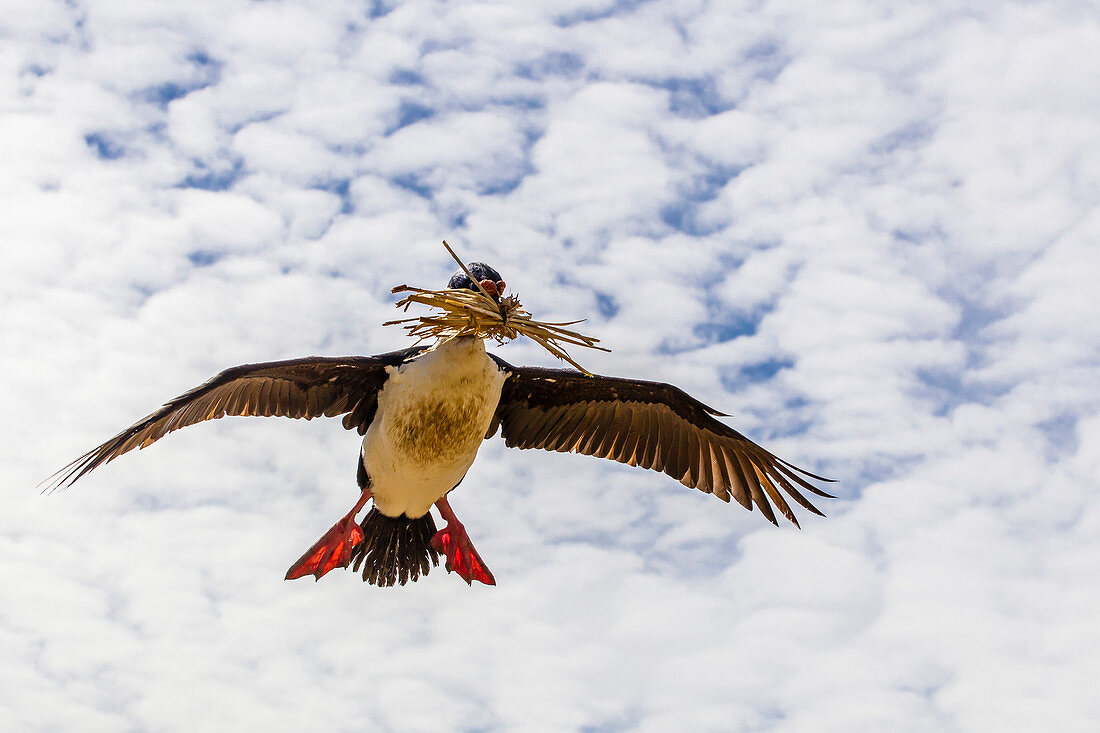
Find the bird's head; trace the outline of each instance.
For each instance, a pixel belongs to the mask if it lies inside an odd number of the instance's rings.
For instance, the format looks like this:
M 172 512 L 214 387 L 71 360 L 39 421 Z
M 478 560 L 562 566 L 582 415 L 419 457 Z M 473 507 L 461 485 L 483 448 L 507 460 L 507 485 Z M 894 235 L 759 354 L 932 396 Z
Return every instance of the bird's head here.
M 498 302 L 502 296 L 506 285 L 499 272 L 487 264 L 479 262 L 471 262 L 467 266 L 470 272 L 487 292 Z M 449 281 L 448 287 L 454 289 L 467 289 L 478 292 L 478 288 L 474 281 L 463 272 L 458 270 Z

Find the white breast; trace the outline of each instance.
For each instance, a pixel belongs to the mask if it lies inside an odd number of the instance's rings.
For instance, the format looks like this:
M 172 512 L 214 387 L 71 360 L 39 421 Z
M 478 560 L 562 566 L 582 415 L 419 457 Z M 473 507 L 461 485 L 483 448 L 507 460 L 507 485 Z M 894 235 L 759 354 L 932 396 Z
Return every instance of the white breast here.
M 425 514 L 433 503 L 458 483 L 472 464 L 492 418 L 506 376 L 486 354 L 482 340 L 466 337 L 447 341 L 410 363 L 393 370 L 378 397 L 378 411 L 363 440 L 363 456 L 377 508 L 388 516 L 407 515 L 414 518 Z

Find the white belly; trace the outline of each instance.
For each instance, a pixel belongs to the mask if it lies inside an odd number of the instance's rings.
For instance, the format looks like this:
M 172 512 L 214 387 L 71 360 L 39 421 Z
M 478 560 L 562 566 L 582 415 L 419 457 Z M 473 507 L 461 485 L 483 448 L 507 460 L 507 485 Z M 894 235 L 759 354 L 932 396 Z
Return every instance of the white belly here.
M 379 395 L 376 416 L 364 437 L 362 452 L 376 506 L 383 513 L 390 516 L 420 517 L 430 509 L 431 505 L 459 482 L 472 464 L 490 423 L 506 376 L 486 354 L 481 338 L 460 338 L 450 340 L 413 361 L 392 371 Z

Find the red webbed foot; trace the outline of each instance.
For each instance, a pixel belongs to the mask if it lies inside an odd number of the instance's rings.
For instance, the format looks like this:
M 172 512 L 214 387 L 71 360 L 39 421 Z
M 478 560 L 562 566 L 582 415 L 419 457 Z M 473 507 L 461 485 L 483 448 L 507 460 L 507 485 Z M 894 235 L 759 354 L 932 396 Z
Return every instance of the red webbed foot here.
M 474 547 L 461 524 L 449 523 L 447 527 L 439 531 L 432 537 L 431 544 L 438 551 L 446 556 L 446 567 L 448 571 L 455 571 L 469 584 L 476 580 L 488 585 L 495 585 L 495 579 Z
M 352 549 L 364 539 L 363 532 L 353 516 L 344 518 L 331 528 L 293 564 L 286 574 L 285 579 L 290 580 L 313 574 L 317 580 L 333 569 L 347 567 L 351 561 Z
M 442 516 L 447 522 L 447 526 L 432 536 L 431 543 L 436 550 L 446 556 L 446 570 L 456 572 L 471 586 L 473 579 L 488 585 L 496 585 L 495 579 L 474 547 L 464 527 L 454 515 L 444 497 L 435 503 Z
M 371 496 L 370 489 L 364 489 L 359 500 L 349 513 L 334 525 L 289 568 L 284 579 L 290 580 L 313 574 L 317 580 L 333 569 L 346 567 L 350 564 L 353 548 L 364 540 L 364 533 L 354 517 Z

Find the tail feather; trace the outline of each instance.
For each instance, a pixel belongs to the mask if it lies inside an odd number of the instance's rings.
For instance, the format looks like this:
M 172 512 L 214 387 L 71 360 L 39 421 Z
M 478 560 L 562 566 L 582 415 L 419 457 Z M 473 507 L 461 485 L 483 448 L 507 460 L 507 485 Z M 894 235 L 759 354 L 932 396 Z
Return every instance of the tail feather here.
M 391 586 L 417 580 L 422 575 L 427 575 L 432 565 L 439 565 L 439 553 L 429 544 L 436 531 L 436 526 L 429 512 L 414 520 L 406 516 L 390 517 L 383 514 L 376 508 L 372 508 L 360 524 L 365 539 L 353 548 L 351 556 L 353 571 L 361 571 L 364 581 L 376 586 Z

